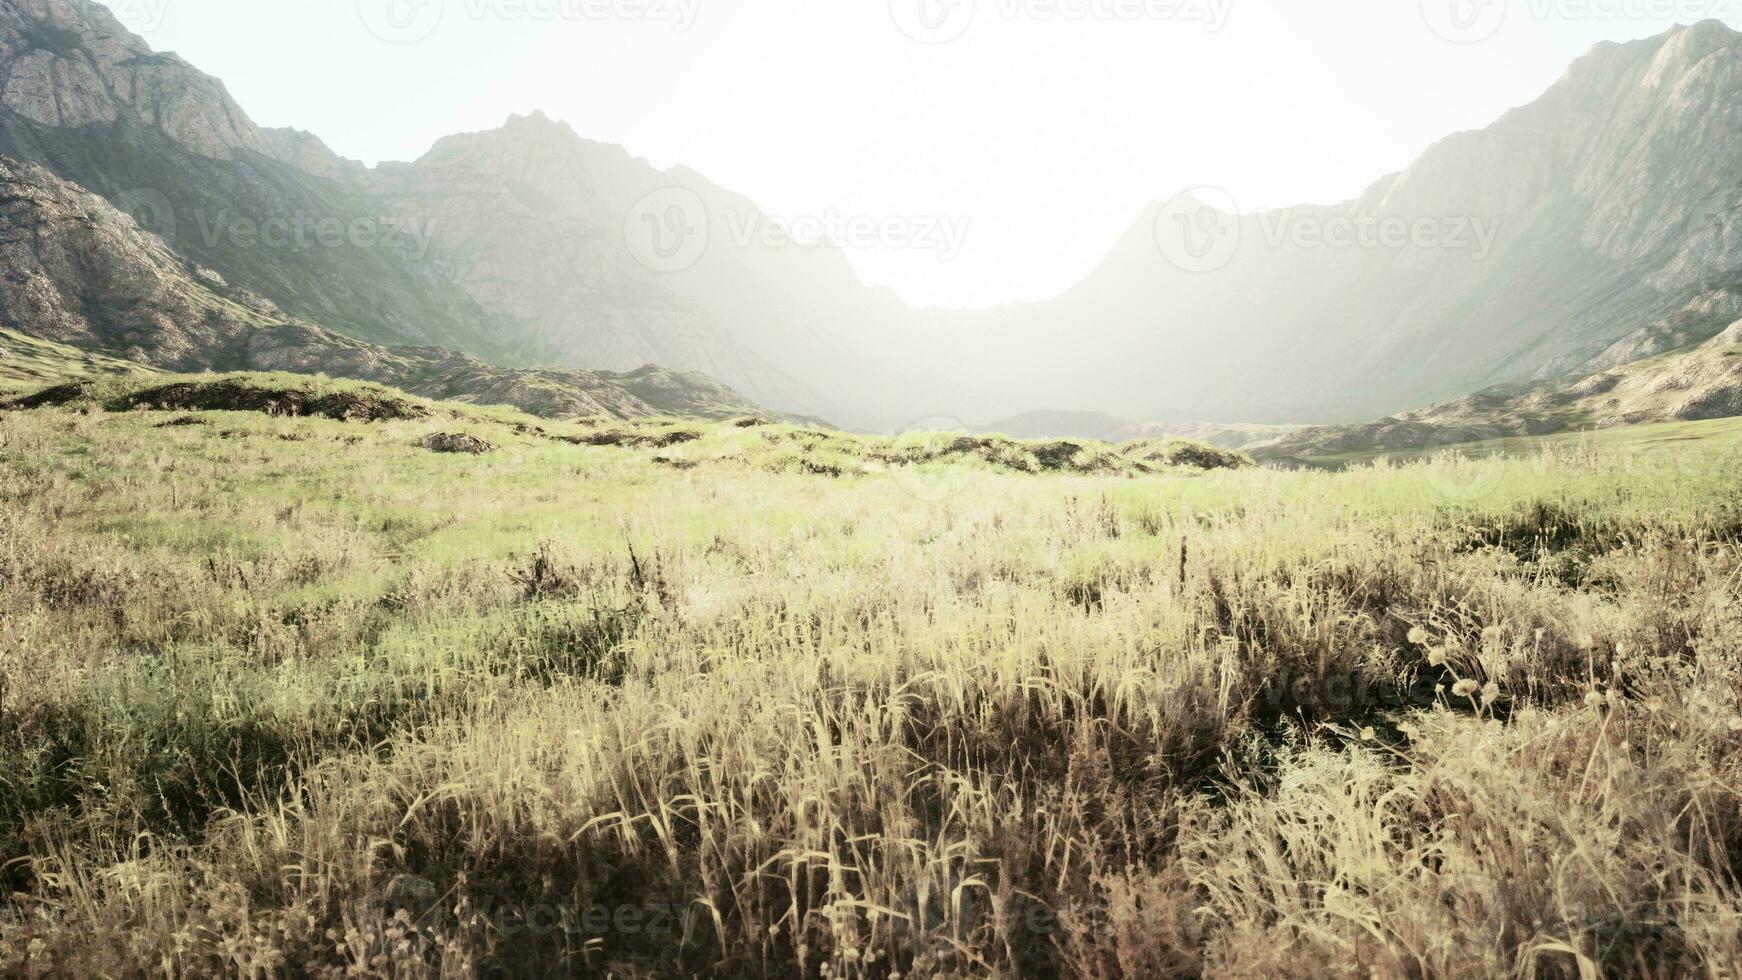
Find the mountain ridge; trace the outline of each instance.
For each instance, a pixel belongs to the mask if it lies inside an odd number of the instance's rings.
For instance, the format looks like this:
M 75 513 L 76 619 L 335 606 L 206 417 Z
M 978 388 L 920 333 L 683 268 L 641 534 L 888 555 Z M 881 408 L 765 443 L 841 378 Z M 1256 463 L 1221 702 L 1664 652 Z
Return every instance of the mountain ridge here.
M 1727 150 L 1742 138 L 1742 36 L 1711 20 L 1636 42 L 1595 45 L 1541 95 L 1482 128 L 1451 134 L 1347 201 L 1239 216 L 1239 249 L 1224 267 L 1198 274 L 1169 266 L 1156 235 L 1165 204 L 1146 209 L 1089 276 L 1053 300 L 977 311 L 914 310 L 861 281 L 841 250 L 722 241 L 724 228 L 772 220 L 751 201 L 682 166 L 663 170 L 535 110 L 494 129 L 443 136 L 418 160 L 366 166 L 339 156 L 312 133 L 255 127 L 221 85 L 175 56 L 154 54 L 90 0 L 0 0 L 0 152 L 38 163 L 125 206 L 130 190 L 145 186 L 166 200 L 175 250 L 295 316 L 374 344 L 445 348 L 514 367 L 581 366 L 626 370 L 647 361 L 710 373 L 775 409 L 825 415 L 860 428 L 898 428 L 914 417 L 1004 418 L 1046 407 L 1135 418 L 1352 423 L 1500 385 L 1576 377 L 1705 340 L 1742 314 L 1742 167 Z M 430 232 L 415 256 L 380 248 L 238 249 L 197 237 L 213 213 L 257 221 L 300 214 L 415 222 Z M 1335 249 L 1266 236 L 1365 215 L 1385 220 L 1491 221 L 1498 230 L 1484 255 L 1435 244 Z M 637 209 L 683 194 L 712 239 L 682 268 L 651 268 L 630 243 Z
M 0 323 L 22 328 L 31 336 L 170 371 L 241 370 L 323 374 L 385 384 L 431 398 L 507 405 L 550 418 L 680 415 L 719 419 L 759 414 L 758 406 L 702 374 L 647 366 L 625 373 L 563 369 L 504 369 L 467 354 L 431 347 L 388 348 L 344 336 L 285 314 L 267 300 L 227 283 L 221 276 L 183 258 L 104 199 L 41 168 L 0 156 L 0 263 L 9 273 L 0 279 Z

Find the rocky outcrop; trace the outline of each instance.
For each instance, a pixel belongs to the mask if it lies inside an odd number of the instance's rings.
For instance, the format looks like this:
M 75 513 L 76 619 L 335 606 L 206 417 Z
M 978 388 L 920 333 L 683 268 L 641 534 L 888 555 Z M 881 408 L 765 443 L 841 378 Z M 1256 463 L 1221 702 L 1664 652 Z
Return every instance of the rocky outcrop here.
M 226 298 L 213 292 L 194 267 L 101 198 L 35 167 L 0 157 L 0 268 L 0 320 L 46 340 L 108 351 L 133 361 L 174 369 L 205 367 L 236 337 L 273 320 L 276 311 L 263 300 L 238 292 Z
M 1308 460 L 1354 453 L 1430 451 L 1464 443 L 1653 423 L 1697 421 L 1742 416 L 1742 322 L 1703 342 L 1674 353 L 1634 362 L 1566 383 L 1542 383 L 1488 391 L 1367 424 L 1305 428 L 1248 448 L 1258 458 Z

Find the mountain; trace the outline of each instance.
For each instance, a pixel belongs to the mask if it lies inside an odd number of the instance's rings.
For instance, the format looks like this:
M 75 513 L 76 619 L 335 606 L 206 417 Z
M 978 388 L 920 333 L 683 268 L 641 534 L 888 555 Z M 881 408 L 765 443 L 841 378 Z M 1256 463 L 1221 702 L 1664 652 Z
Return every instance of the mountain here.
M 446 137 L 416 162 L 378 166 L 364 183 L 391 213 L 435 226 L 430 259 L 517 340 L 519 362 L 619 367 L 651 361 L 706 371 L 770 407 L 829 415 L 861 426 L 881 428 L 909 420 L 933 393 L 954 388 L 949 367 L 903 356 L 900 336 L 914 317 L 892 294 L 864 286 L 839 248 L 782 239 L 779 220 L 687 168 L 660 170 L 620 148 L 581 138 L 567 125 L 536 113 L 512 118 L 501 129 Z M 696 237 L 670 239 L 673 248 L 693 242 L 694 250 L 667 264 L 648 251 L 647 235 L 665 236 L 674 220 Z
M 1085 281 L 1053 301 L 972 312 L 917 311 L 860 281 L 840 248 L 800 245 L 764 233 L 779 224 L 750 201 L 683 167 L 663 170 L 535 113 L 491 131 L 444 137 L 418 160 L 369 168 L 341 157 L 308 132 L 258 128 L 217 82 L 172 54 L 155 53 L 91 0 L 0 0 L 0 154 L 41 165 L 141 218 L 194 266 L 293 319 L 371 345 L 443 350 L 517 368 L 628 370 L 650 362 L 709 374 L 759 403 L 870 429 L 901 428 L 915 418 L 1020 418 L 1038 407 L 1115 418 L 1341 425 L 1493 388 L 1575 379 L 1706 341 L 1742 315 L 1742 35 L 1711 21 L 1636 43 L 1598 45 L 1542 97 L 1482 130 L 1453 135 L 1348 203 L 1239 215 L 1184 197 L 1148 208 Z M 1226 261 L 1203 270 L 1170 238 L 1182 229 L 1221 229 Z M 676 233 L 682 261 L 646 252 Z M 202 324 L 166 341 L 200 345 Z
M 1739 320 L 1717 336 L 1683 350 L 1635 361 L 1569 382 L 1544 382 L 1495 388 L 1440 404 L 1360 425 L 1309 427 L 1247 447 L 1247 451 L 1263 459 L 1312 461 L 1385 452 L 1427 452 L 1464 443 L 1665 422 L 1696 421 L 1742 416 L 1742 324 Z
M 423 261 L 429 226 L 407 226 L 391 217 L 352 181 L 364 168 L 341 160 L 311 135 L 258 128 L 219 82 L 172 54 L 158 53 L 126 30 L 106 7 L 88 0 L 0 0 L 0 154 L 45 167 L 141 218 L 175 250 L 295 315 L 357 338 L 387 344 L 441 345 L 506 361 L 513 348 L 465 293 Z
M 499 130 L 444 138 L 417 162 L 369 168 L 338 156 L 311 133 L 257 127 L 217 80 L 129 34 L 106 8 L 89 0 L 0 0 L 0 154 L 36 163 L 136 214 L 178 252 L 299 318 L 371 343 L 449 347 L 504 365 L 627 369 L 651 362 L 710 373 L 772 408 L 813 412 L 867 405 L 941 375 L 879 354 L 880 321 L 907 315 L 891 294 L 864 288 L 838 249 L 769 244 L 741 229 L 760 230 L 773 221 L 751 203 L 684 169 L 661 171 L 615 147 L 588 141 L 540 115 L 516 117 Z M 683 192 L 708 230 L 707 247 L 684 269 L 651 268 L 637 257 L 625 229 L 636 205 L 650 195 Z
M 932 357 L 982 365 L 1028 401 L 1148 418 L 1331 422 L 1371 417 L 1499 384 L 1535 381 L 1599 369 L 1708 338 L 1742 315 L 1742 92 L 1742 36 L 1714 21 L 1635 43 L 1601 45 L 1583 58 L 1545 95 L 1482 131 L 1458 134 L 1431 148 L 1410 169 L 1378 181 L 1357 199 L 1339 205 L 1227 217 L 1189 199 L 1156 206 L 1142 216 L 1087 281 L 1052 302 L 976 314 L 932 317 Z M 1236 247 L 1225 265 L 1202 272 L 1171 265 L 1163 246 L 1179 220 L 1223 231 Z M 1374 244 L 1331 248 L 1314 237 L 1363 229 Z M 1008 400 L 969 408 L 996 414 L 1022 407 Z M 1394 248 L 1378 238 L 1387 226 L 1403 232 Z
M 786 407 L 818 404 L 823 400 L 808 385 L 771 367 L 734 335 L 725 320 L 730 303 L 699 303 L 674 290 L 661 274 L 636 261 L 624 236 L 624 220 L 638 199 L 663 187 L 661 174 L 619 148 L 581 139 L 567 126 L 538 114 L 513 118 L 500 130 L 446 137 L 414 164 L 384 164 L 363 183 L 385 213 L 434 228 L 430 261 L 510 338 L 515 362 L 625 368 L 649 362 L 683 365 L 729 379 L 766 403 Z M 753 297 L 745 309 L 760 309 Z
M 0 158 L 0 328 L 15 328 L 33 342 L 18 345 L 18 361 L 70 348 L 106 354 L 90 362 L 103 371 L 119 370 L 112 357 L 170 371 L 249 370 L 319 373 L 386 384 L 437 399 L 511 405 L 547 417 L 680 415 L 721 419 L 757 413 L 756 405 L 704 375 L 649 366 L 627 373 L 573 370 L 515 370 L 499 368 L 475 357 L 438 348 L 388 348 L 340 335 L 283 313 L 268 300 L 231 285 L 217 273 L 185 259 L 103 199 L 36 166 Z

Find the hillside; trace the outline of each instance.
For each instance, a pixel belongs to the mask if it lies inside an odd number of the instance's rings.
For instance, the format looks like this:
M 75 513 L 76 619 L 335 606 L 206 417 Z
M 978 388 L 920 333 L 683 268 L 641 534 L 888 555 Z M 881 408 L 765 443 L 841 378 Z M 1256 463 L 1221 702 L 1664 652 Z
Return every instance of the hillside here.
M 514 406 L 549 417 L 686 415 L 723 419 L 757 412 L 755 405 L 704 375 L 648 366 L 626 373 L 569 370 L 508 370 L 478 358 L 438 348 L 386 348 L 343 336 L 286 315 L 266 299 L 230 285 L 221 275 L 185 260 L 104 200 L 39 168 L 0 157 L 0 259 L 8 273 L 0 279 L 0 322 L 27 327 L 28 336 L 166 370 L 255 370 L 317 373 L 388 384 L 433 397 Z
M 88 378 L 118 375 L 155 374 L 156 370 L 147 366 L 43 339 L 0 327 L 0 386 L 19 389 Z
M 1243 447 L 1263 459 L 1313 461 L 1400 451 L 1427 451 L 1464 443 L 1668 422 L 1695 421 L 1742 416 L 1742 322 L 1689 349 L 1632 362 L 1576 380 L 1498 388 L 1362 425 L 1310 427 Z

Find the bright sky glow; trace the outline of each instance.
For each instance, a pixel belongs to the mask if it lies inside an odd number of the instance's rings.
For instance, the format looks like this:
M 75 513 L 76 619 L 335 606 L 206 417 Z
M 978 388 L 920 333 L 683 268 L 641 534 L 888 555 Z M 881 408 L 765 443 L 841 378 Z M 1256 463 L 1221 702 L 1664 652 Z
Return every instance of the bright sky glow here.
M 1147 203 L 1205 183 L 1225 188 L 1244 209 L 1346 199 L 1450 132 L 1487 125 L 1506 109 L 1532 100 L 1594 42 L 1650 36 L 1675 23 L 1714 17 L 1742 26 L 1739 0 L 879 0 L 105 0 L 135 31 L 223 80 L 260 124 L 312 129 L 339 153 L 372 162 L 415 158 L 442 134 L 498 127 L 510 113 L 541 109 L 592 139 L 621 144 L 662 168 L 682 163 L 753 199 L 774 217 L 965 218 L 970 228 L 960 253 L 948 261 L 932 249 L 873 247 L 850 251 L 861 276 L 919 305 L 969 307 L 1050 297 L 1083 277 Z

